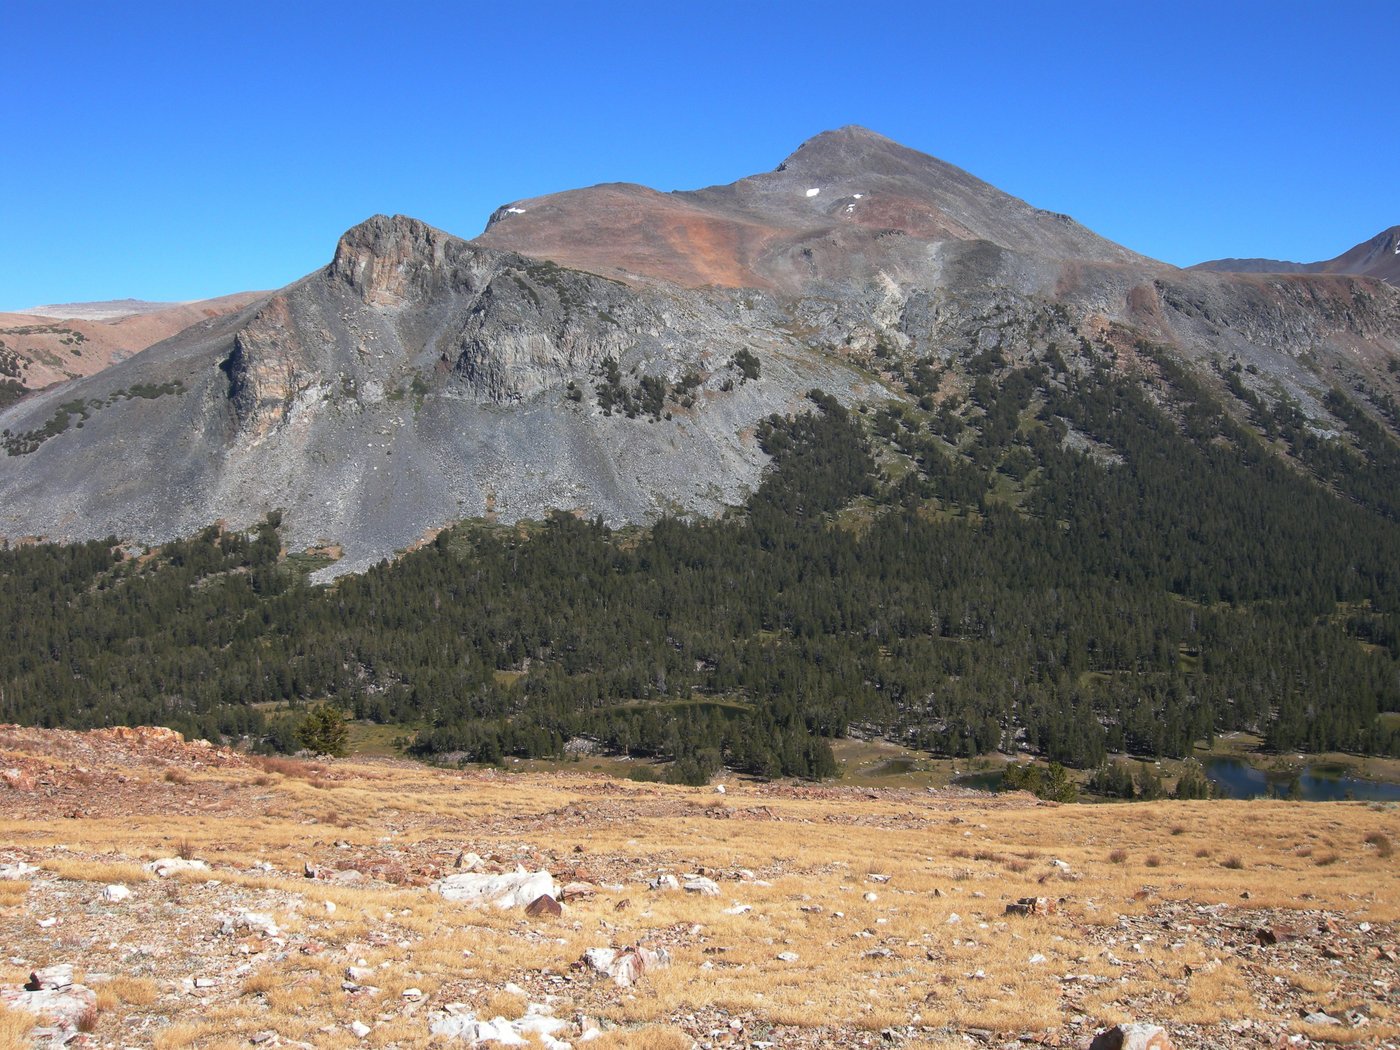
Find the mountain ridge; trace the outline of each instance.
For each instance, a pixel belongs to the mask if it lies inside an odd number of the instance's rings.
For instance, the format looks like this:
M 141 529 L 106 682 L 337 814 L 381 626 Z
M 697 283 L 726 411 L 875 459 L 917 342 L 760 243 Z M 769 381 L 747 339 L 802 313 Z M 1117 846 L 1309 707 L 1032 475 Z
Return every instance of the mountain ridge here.
M 294 546 L 343 545 L 342 572 L 362 568 L 461 518 L 489 515 L 508 521 L 566 509 L 621 525 L 671 513 L 716 514 L 756 488 L 767 459 L 752 437 L 763 417 L 797 410 L 814 386 L 849 404 L 968 395 L 973 358 L 993 352 L 1011 369 L 1067 349 L 1150 378 L 1139 347 L 1161 345 L 1223 390 L 1226 367 L 1251 397 L 1292 402 L 1321 432 L 1346 432 L 1324 402 L 1332 387 L 1361 388 L 1372 415 L 1398 390 L 1390 363 L 1400 347 L 1400 292 L 1386 284 L 1346 275 L 1235 275 L 1180 270 L 1136 254 L 940 161 L 857 127 L 814 135 L 773 170 L 720 186 L 667 194 L 620 182 L 505 205 L 479 237 L 468 241 L 404 216 L 375 216 L 345 232 L 327 266 L 81 382 L 28 397 L 1 415 L 0 534 L 76 538 L 116 534 L 147 541 L 186 535 L 215 519 L 245 525 L 280 507 Z M 928 395 L 909 378 L 924 367 L 941 376 Z
M 1393 285 L 1400 285 L 1400 224 L 1388 228 L 1331 259 L 1312 263 L 1301 263 L 1259 258 L 1232 258 L 1212 260 L 1193 265 L 1190 269 L 1217 272 L 1262 273 L 1306 273 L 1355 275 L 1375 278 Z

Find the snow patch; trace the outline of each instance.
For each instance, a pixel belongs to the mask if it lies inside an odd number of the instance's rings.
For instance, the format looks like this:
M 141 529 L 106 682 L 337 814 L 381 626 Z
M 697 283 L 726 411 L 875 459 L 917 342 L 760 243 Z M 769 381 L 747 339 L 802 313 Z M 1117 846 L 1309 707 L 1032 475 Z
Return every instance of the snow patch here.
M 506 209 L 506 214 L 525 214 L 525 209 L 515 207 L 511 207 Z
M 821 192 L 820 188 L 810 188 L 806 190 L 805 196 L 809 198 L 815 197 Z
M 853 194 L 853 199 L 858 200 L 863 199 L 864 194 L 860 193 L 855 193 L 857 194 Z

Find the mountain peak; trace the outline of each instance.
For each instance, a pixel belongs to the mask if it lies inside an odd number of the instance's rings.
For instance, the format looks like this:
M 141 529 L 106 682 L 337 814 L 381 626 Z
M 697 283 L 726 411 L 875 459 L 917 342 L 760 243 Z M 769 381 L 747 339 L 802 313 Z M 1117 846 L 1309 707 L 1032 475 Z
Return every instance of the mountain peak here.
M 340 239 L 328 271 L 333 278 L 341 279 L 361 293 L 365 301 L 388 305 L 403 300 L 409 293 L 411 283 L 421 283 L 422 271 L 441 266 L 447 245 L 463 241 L 410 216 L 377 214 L 349 229 Z
M 777 171 L 807 174 L 829 178 L 842 177 L 856 177 L 869 174 L 901 173 L 908 170 L 911 160 L 936 161 L 895 141 L 859 125 L 849 125 L 824 131 L 806 140 L 778 166 Z

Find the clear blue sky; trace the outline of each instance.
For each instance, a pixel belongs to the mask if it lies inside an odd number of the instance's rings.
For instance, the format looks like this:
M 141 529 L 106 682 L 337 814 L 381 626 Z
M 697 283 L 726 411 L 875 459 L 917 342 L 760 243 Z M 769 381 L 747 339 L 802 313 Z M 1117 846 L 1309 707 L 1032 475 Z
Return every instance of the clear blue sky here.
M 59 0 L 3 0 L 0 4 L 0 135 L 0 308 L 109 298 L 186 299 L 281 285 L 327 262 L 340 232 L 375 212 L 404 212 L 466 237 L 478 234 L 493 207 L 513 199 L 605 181 L 636 181 L 662 189 L 695 188 L 770 169 L 810 135 L 855 122 L 951 162 L 1040 207 L 1065 212 L 1126 246 L 1179 265 L 1226 255 L 1322 260 L 1400 221 L 1400 3 L 1393 1 L 1110 3 L 553 3 L 64 3 Z

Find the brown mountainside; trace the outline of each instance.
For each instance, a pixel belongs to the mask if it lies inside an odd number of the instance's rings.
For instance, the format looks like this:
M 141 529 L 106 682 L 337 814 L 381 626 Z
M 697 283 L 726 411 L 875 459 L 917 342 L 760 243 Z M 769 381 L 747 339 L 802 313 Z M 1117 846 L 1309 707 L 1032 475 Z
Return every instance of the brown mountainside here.
M 0 380 L 9 380 L 23 389 L 17 392 L 11 385 L 12 396 L 96 373 L 198 323 L 236 311 L 269 293 L 245 292 L 211 299 L 184 303 L 146 303 L 133 301 L 36 307 L 24 313 L 0 313 Z

